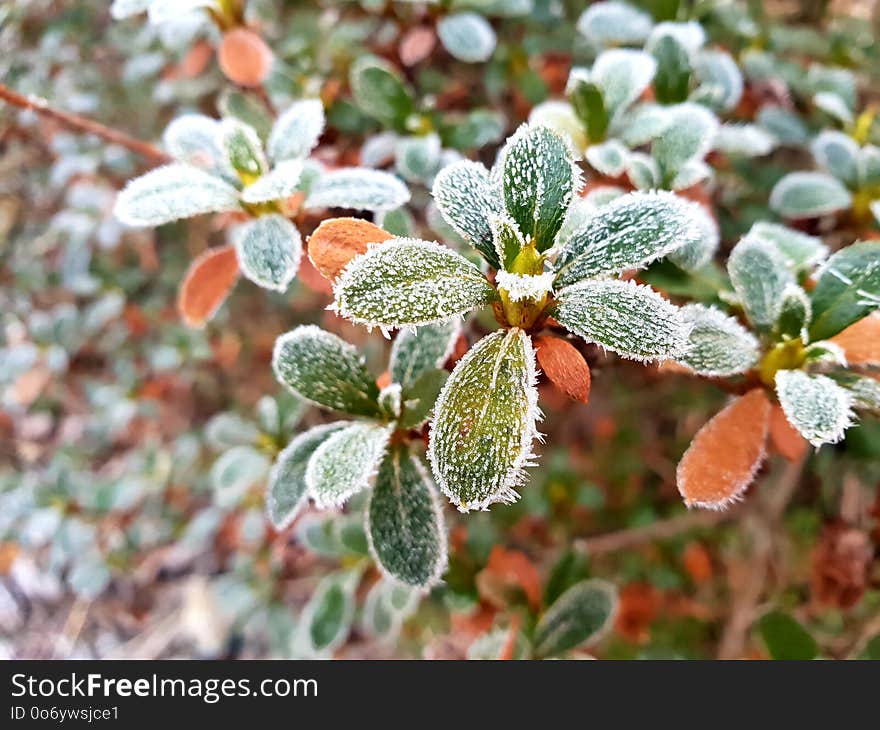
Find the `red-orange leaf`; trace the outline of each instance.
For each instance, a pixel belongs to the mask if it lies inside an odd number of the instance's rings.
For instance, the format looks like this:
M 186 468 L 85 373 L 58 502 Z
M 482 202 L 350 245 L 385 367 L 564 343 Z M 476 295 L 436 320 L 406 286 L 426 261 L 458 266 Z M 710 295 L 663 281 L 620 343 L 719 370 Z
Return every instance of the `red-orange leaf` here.
M 369 244 L 383 242 L 394 236 L 366 220 L 351 218 L 336 218 L 324 221 L 312 234 L 308 243 L 308 255 L 316 269 L 327 279 L 334 280 L 355 256 L 366 252 Z
M 832 338 L 831 341 L 837 344 L 845 351 L 847 362 L 852 365 L 871 364 L 880 364 L 880 315 L 870 315 L 854 323 Z
M 589 398 L 591 379 L 589 366 L 579 351 L 567 341 L 560 338 L 549 336 L 538 336 L 533 339 L 537 360 L 540 368 L 551 382 L 569 397 L 586 404 Z
M 234 248 L 231 245 L 209 249 L 193 260 L 179 289 L 178 308 L 182 318 L 187 325 L 194 328 L 201 328 L 217 311 L 238 279 L 239 269 Z
M 259 34 L 245 28 L 236 28 L 224 34 L 218 50 L 218 59 L 220 67 L 226 77 L 235 83 L 244 86 L 258 86 L 264 82 L 270 72 L 273 61 L 272 51 Z
M 502 608 L 508 606 L 515 600 L 517 594 L 524 595 L 533 609 L 537 609 L 541 600 L 541 583 L 539 574 L 535 566 L 524 553 L 497 545 L 492 548 L 486 568 L 478 574 L 476 581 L 480 597 L 495 607 Z
M 678 465 L 677 474 L 678 487 L 687 505 L 720 510 L 739 498 L 752 481 L 765 455 L 771 405 L 763 389 L 756 388 L 730 404 L 704 425 L 696 435 Z
M 780 405 L 775 405 L 772 409 L 769 424 L 769 431 L 771 442 L 776 450 L 790 462 L 797 462 L 804 456 L 808 448 L 809 444 L 791 424 L 786 417 Z

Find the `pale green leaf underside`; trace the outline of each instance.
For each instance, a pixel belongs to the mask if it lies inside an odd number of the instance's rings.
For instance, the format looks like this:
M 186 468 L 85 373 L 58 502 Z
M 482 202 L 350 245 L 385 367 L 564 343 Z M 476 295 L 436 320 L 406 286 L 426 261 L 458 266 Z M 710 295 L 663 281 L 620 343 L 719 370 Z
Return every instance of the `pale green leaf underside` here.
M 477 63 L 487 61 L 491 56 L 495 48 L 497 39 L 494 31 L 486 19 L 474 12 L 461 12 L 446 16 L 437 23 L 437 34 L 444 47 L 451 55 L 459 60 L 469 63 Z

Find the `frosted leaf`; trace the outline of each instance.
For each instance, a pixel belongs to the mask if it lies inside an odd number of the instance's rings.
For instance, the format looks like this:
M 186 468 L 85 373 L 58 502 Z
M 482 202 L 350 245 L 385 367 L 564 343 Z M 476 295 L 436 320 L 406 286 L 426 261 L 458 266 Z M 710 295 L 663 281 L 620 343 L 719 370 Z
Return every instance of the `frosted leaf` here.
M 731 123 L 727 122 L 721 125 L 716 135 L 714 143 L 714 149 L 732 156 L 757 157 L 769 154 L 776 145 L 775 137 L 769 132 L 754 124 Z
M 555 273 L 550 271 L 537 275 L 516 274 L 501 270 L 497 273 L 496 286 L 505 292 L 511 301 L 521 301 L 528 300 L 539 301 L 552 290 L 555 277 Z
M 269 167 L 262 148 L 262 144 L 256 131 L 250 126 L 234 118 L 226 118 L 221 121 L 219 133 L 220 145 L 226 159 L 231 167 L 243 176 L 257 177 L 265 173 Z
M 377 212 L 396 209 L 410 201 L 410 194 L 407 188 L 397 177 L 386 172 L 360 168 L 344 168 L 329 172 L 321 176 L 312 186 L 308 197 L 305 202 L 305 207 L 310 209 L 339 207 Z
M 823 91 L 815 94 L 813 101 L 816 107 L 828 114 L 845 125 L 851 125 L 854 120 L 854 115 L 851 109 L 843 98 L 836 93 Z
M 236 446 L 224 452 L 214 463 L 211 468 L 210 479 L 214 492 L 214 501 L 221 507 L 232 507 L 238 505 L 249 489 L 264 478 L 269 467 L 269 463 L 264 455 L 250 446 Z
M 728 112 L 735 108 L 742 97 L 744 86 L 742 74 L 734 59 L 725 51 L 704 49 L 696 53 L 693 61 L 695 77 L 699 80 L 699 85 L 692 96 L 694 100 L 707 105 L 717 112 Z
M 669 192 L 634 192 L 618 197 L 596 211 L 581 230 L 573 234 L 557 258 L 557 287 L 564 287 L 588 277 L 619 273 L 626 269 L 639 268 L 684 246 L 702 240 L 702 235 L 695 209 L 691 203 Z
M 585 156 L 590 165 L 601 174 L 610 177 L 617 177 L 625 171 L 627 166 L 629 151 L 622 143 L 614 138 L 603 143 L 588 147 Z
M 805 144 L 809 138 L 809 131 L 804 123 L 797 114 L 777 105 L 770 104 L 762 106 L 756 117 L 757 123 L 774 137 L 780 145 L 799 147 Z
M 170 164 L 153 170 L 129 182 L 119 194 L 115 203 L 114 214 L 122 222 L 131 226 L 150 227 L 211 212 L 231 211 L 240 209 L 238 190 L 222 180 L 194 167 L 182 164 Z
M 836 381 L 848 391 L 852 399 L 853 408 L 869 411 L 880 416 L 880 382 L 874 377 L 848 373 L 834 376 Z
M 220 123 L 216 120 L 201 114 L 185 114 L 174 119 L 166 128 L 163 134 L 163 145 L 175 160 L 219 175 L 223 174 L 234 175 L 224 158 L 223 152 L 219 144 Z
M 795 283 L 794 276 L 783 257 L 771 243 L 759 237 L 747 235 L 734 248 L 729 257 L 727 267 L 731 282 L 750 321 L 756 325 L 766 327 L 772 326 L 778 320 L 783 294 L 787 286 Z
M 635 187 L 640 190 L 649 190 L 658 187 L 661 182 L 661 172 L 655 160 L 651 157 L 643 153 L 637 152 L 629 154 L 627 168 L 627 175 Z
M 869 144 L 860 149 L 858 161 L 858 187 L 867 187 L 880 186 L 880 147 Z
M 669 188 L 674 191 L 684 190 L 712 177 L 713 173 L 712 168 L 702 160 L 692 160 L 682 166 L 668 184 Z
M 590 79 L 601 89 L 606 110 L 613 121 L 615 117 L 623 113 L 649 87 L 657 66 L 655 59 L 649 54 L 639 50 L 623 49 L 613 49 L 600 53 L 590 70 Z
M 389 211 L 378 212 L 374 215 L 374 219 L 377 225 L 394 237 L 412 237 L 418 227 L 413 216 L 406 207 L 403 207 Z
M 495 297 L 495 290 L 478 268 L 457 253 L 436 243 L 412 239 L 394 239 L 373 247 L 364 254 L 353 258 L 334 285 L 335 307 L 342 316 L 356 323 L 371 326 L 396 327 L 442 322 L 463 314 L 478 306 L 489 303 Z
M 284 450 L 280 452 L 269 475 L 266 494 L 266 513 L 276 530 L 283 530 L 293 522 L 307 502 L 307 490 L 305 475 L 308 462 L 315 451 L 331 434 L 349 425 L 346 421 L 317 426 L 295 437 Z
M 481 634 L 468 646 L 466 659 L 470 661 L 490 661 L 502 659 L 502 654 L 511 654 L 503 657 L 515 660 L 527 660 L 531 658 L 531 648 L 528 640 L 522 632 L 517 632 L 514 639 L 512 649 L 508 651 L 511 627 L 495 627 Z
M 810 146 L 811 151 L 818 166 L 851 188 L 856 184 L 859 176 L 858 170 L 860 151 L 858 144 L 849 135 L 833 130 L 824 130 L 817 135 Z
M 571 104 L 566 101 L 548 100 L 537 105 L 531 110 L 528 120 L 530 124 L 549 127 L 561 135 L 568 138 L 571 143 L 576 154 L 583 154 L 588 144 L 588 139 L 584 129 L 584 124 L 577 115 Z
M 612 0 L 592 4 L 582 13 L 577 22 L 577 30 L 589 39 L 602 46 L 621 45 L 633 45 L 642 43 L 650 33 L 653 25 L 652 16 L 626 3 Z
M 700 238 L 687 243 L 683 246 L 668 254 L 667 258 L 677 266 L 686 271 L 693 272 L 705 266 L 711 261 L 719 247 L 720 239 L 720 233 L 718 225 L 715 219 L 704 206 L 692 201 L 691 206 L 695 220 L 700 232 Z
M 382 167 L 392 162 L 395 156 L 395 149 L 400 137 L 394 132 L 380 132 L 380 133 L 369 136 L 364 142 L 360 150 L 360 161 L 363 166 L 374 168 Z
M 335 573 L 322 578 L 314 593 L 303 608 L 298 621 L 292 648 L 295 654 L 307 657 L 318 656 L 329 656 L 346 641 L 351 629 L 356 609 L 355 592 L 359 572 L 350 571 L 343 573 Z
M 495 33 L 488 21 L 479 14 L 472 12 L 461 12 L 445 16 L 438 22 L 436 27 L 438 36 L 445 49 L 454 57 L 464 62 L 471 63 L 480 63 L 488 60 L 494 51 L 497 41 Z
M 336 336 L 312 325 L 298 327 L 279 337 L 275 342 L 272 365 L 277 380 L 297 396 L 323 407 L 355 415 L 375 417 L 380 415 L 377 402 L 379 391 L 373 379 L 364 367 L 363 359 L 355 347 Z
M 512 266 L 517 257 L 526 245 L 525 239 L 513 219 L 506 215 L 490 215 L 490 222 L 493 238 L 493 243 L 496 255 L 500 262 L 499 270 L 508 269 Z
M 626 189 L 611 185 L 595 188 L 578 200 L 594 209 L 602 207 L 615 200 L 628 192 Z M 566 226 L 572 217 L 570 216 L 566 218 Z M 573 205 L 569 212 L 576 206 Z M 559 241 L 559 234 L 556 239 Z
M 525 468 L 533 465 L 532 443 L 538 435 L 536 424 L 540 414 L 537 404 L 535 357 L 529 336 L 520 329 L 493 332 L 482 339 L 459 361 L 437 400 L 430 438 L 429 457 L 435 478 L 442 492 L 463 512 L 485 508 L 496 502 L 514 502 L 518 497 L 516 489 L 526 481 Z
M 620 129 L 619 134 L 622 140 L 628 147 L 633 148 L 646 144 L 659 135 L 666 129 L 669 123 L 668 108 L 655 104 L 639 104 L 629 111 L 620 121 L 619 125 Z
M 148 17 L 151 24 L 156 25 L 175 20 L 188 13 L 204 8 L 208 8 L 221 11 L 218 0 L 152 0 L 148 8 Z
M 438 208 L 445 221 L 460 235 L 480 252 L 494 268 L 501 268 L 493 243 L 493 235 L 489 220 L 492 215 L 499 216 L 504 213 L 500 191 L 493 186 L 488 170 L 480 163 L 464 160 L 444 168 L 438 173 L 434 181 L 432 193 Z
M 302 160 L 287 160 L 276 165 L 272 170 L 258 178 L 244 189 L 241 196 L 244 202 L 251 204 L 267 202 L 284 199 L 294 194 L 298 189 L 303 170 Z
M 413 385 L 425 372 L 442 368 L 452 352 L 461 330 L 461 323 L 457 318 L 446 322 L 417 328 L 401 330 L 395 339 L 391 349 L 389 368 L 392 382 L 400 384 L 405 390 Z
M 811 296 L 813 319 L 810 329 L 810 338 L 815 341 L 830 338 L 880 307 L 880 244 L 876 241 L 857 242 L 838 251 L 827 260 L 821 270 Z
M 502 186 L 506 211 L 516 222 L 527 241 L 534 243 L 540 252 L 551 247 L 575 193 L 581 186 L 581 173 L 575 162 L 571 148 L 567 141 L 549 128 L 523 124 L 508 141 L 503 151 Z
M 613 351 L 623 357 L 643 361 L 674 359 L 681 356 L 686 349 L 691 325 L 685 321 L 680 309 L 666 301 L 662 296 L 649 287 L 630 281 L 607 279 L 585 281 L 566 288 L 557 295 L 558 301 L 553 315 L 565 328 L 589 342 L 593 342 Z
M 880 224 L 880 200 L 874 200 L 869 204 L 869 208 L 876 222 Z
M 689 162 L 702 159 L 712 148 L 719 124 L 715 115 L 704 107 L 691 103 L 682 103 L 668 110 L 668 125 L 664 131 L 652 141 L 652 154 L 658 165 L 664 180 L 671 180 Z
M 798 285 L 791 283 L 786 286 L 782 294 L 779 315 L 776 324 L 777 332 L 790 338 L 798 338 L 805 342 L 808 338 L 807 331 L 811 317 L 811 306 L 809 297 L 805 291 Z
M 286 218 L 278 213 L 262 216 L 236 227 L 233 231 L 232 236 L 241 273 L 247 278 L 261 287 L 284 292 L 297 272 L 302 254 L 302 242 L 298 229 Z
M 811 375 L 799 370 L 779 370 L 776 375 L 776 392 L 786 418 L 810 443 L 817 447 L 825 443 L 835 443 L 842 439 L 845 431 L 851 424 L 853 419 L 851 395 L 847 391 L 828 377 L 821 375 Z
M 813 364 L 813 363 L 838 366 L 843 368 L 847 367 L 847 359 L 845 350 L 835 342 L 828 340 L 824 340 L 811 343 L 804 349 L 804 354 L 808 363 Z
M 282 113 L 275 122 L 269 135 L 267 146 L 269 157 L 274 163 L 306 157 L 316 145 L 324 129 L 325 121 L 323 106 L 319 99 L 307 99 L 295 102 Z
M 400 384 L 396 383 L 391 383 L 380 390 L 378 401 L 381 411 L 390 419 L 396 420 L 400 418 L 402 411 L 402 388 Z
M 555 656 L 597 639 L 612 625 L 618 607 L 617 592 L 613 585 L 601 579 L 589 579 L 578 583 L 567 589 L 543 614 L 535 629 L 534 638 L 534 652 L 537 657 Z
M 770 208 L 785 218 L 810 218 L 824 215 L 849 208 L 852 203 L 852 196 L 842 183 L 832 176 L 818 172 L 794 172 L 786 175 L 778 181 L 772 190 L 769 201 Z
M 706 34 L 701 24 L 695 21 L 677 22 L 664 21 L 655 25 L 645 44 L 646 49 L 650 51 L 662 36 L 671 36 L 684 48 L 693 53 L 697 51 L 705 44 Z
M 146 11 L 153 0 L 113 0 L 110 9 L 111 17 L 116 20 L 128 18 Z
M 319 445 L 309 460 L 305 474 L 305 478 L 309 493 L 318 508 L 339 507 L 355 494 L 367 488 L 371 479 L 376 473 L 385 454 L 393 425 L 384 426 L 368 423 L 355 423 L 335 432 Z
M 395 152 L 396 169 L 403 178 L 411 182 L 419 182 L 423 183 L 431 180 L 439 168 L 442 148 L 440 138 L 435 132 L 424 136 L 400 138 L 397 142 Z
M 757 363 L 760 354 L 758 340 L 733 317 L 727 316 L 717 309 L 699 304 L 691 304 L 682 307 L 682 314 L 685 322 L 693 324 L 685 353 L 677 360 L 698 374 L 710 377 L 726 377 L 748 371 Z
M 760 221 L 753 224 L 749 232 L 749 236 L 765 239 L 774 245 L 786 260 L 789 266 L 796 272 L 809 270 L 828 256 L 828 249 L 820 238 L 806 234 L 783 225 L 764 221 Z
M 405 445 L 398 445 L 390 450 L 380 466 L 366 514 L 366 529 L 371 554 L 384 575 L 412 587 L 427 590 L 438 582 L 447 565 L 447 553 L 445 529 L 440 501 L 433 483 L 420 459 L 409 451 Z
M 646 48 L 655 58 L 658 65 L 653 82 L 653 89 L 655 100 L 665 105 L 679 103 L 686 100 L 690 90 L 693 70 L 691 58 L 692 53 L 676 36 L 668 33 L 663 33 L 652 39 L 651 46 Z
M 365 113 L 380 121 L 387 126 L 403 132 L 407 120 L 414 110 L 414 105 L 410 90 L 394 67 L 383 59 L 369 55 L 362 55 L 351 65 L 349 73 L 349 82 L 355 102 Z

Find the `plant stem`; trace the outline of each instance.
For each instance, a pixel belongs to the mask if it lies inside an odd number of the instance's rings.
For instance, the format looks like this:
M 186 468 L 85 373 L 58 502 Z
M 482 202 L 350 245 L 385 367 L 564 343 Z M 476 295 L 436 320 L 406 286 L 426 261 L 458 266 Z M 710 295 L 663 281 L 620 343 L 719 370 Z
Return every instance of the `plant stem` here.
M 69 128 L 82 133 L 92 134 L 108 142 L 122 146 L 131 151 L 157 163 L 166 163 L 171 161 L 171 157 L 154 145 L 141 141 L 122 132 L 81 116 L 52 108 L 45 99 L 34 96 L 25 96 L 16 92 L 0 82 L 0 98 L 13 106 L 32 111 L 45 117 L 56 121 Z

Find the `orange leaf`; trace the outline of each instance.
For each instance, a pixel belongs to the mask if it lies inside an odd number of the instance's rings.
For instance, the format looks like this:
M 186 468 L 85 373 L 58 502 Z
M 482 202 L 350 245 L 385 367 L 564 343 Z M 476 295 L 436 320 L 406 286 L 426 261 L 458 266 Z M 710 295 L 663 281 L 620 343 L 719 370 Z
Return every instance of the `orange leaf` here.
M 679 463 L 677 470 L 678 487 L 687 505 L 720 510 L 740 498 L 743 491 L 750 485 L 765 455 L 771 405 L 763 389 L 755 388 L 731 403 L 704 425 L 696 435 Z
M 436 44 L 436 36 L 432 28 L 425 26 L 419 26 L 409 29 L 401 40 L 398 49 L 400 59 L 402 64 L 408 67 L 416 65 L 430 56 Z
M 850 365 L 873 364 L 880 364 L 880 315 L 870 315 L 854 323 L 829 340 L 839 345 L 845 352 L 847 361 Z
M 485 569 L 478 574 L 476 583 L 481 597 L 495 607 L 506 607 L 515 597 L 515 593 L 521 591 L 526 597 L 530 605 L 535 609 L 541 604 L 541 586 L 540 577 L 535 566 L 524 553 L 496 545 L 491 552 Z
M 797 462 L 803 457 L 808 448 L 808 443 L 790 423 L 779 404 L 772 407 L 769 424 L 769 431 L 771 443 L 780 454 L 790 462 Z
M 308 243 L 309 258 L 317 270 L 327 279 L 334 280 L 354 257 L 365 252 L 370 243 L 383 242 L 395 236 L 367 221 L 354 218 L 337 218 L 324 221 L 312 234 Z
M 230 245 L 207 250 L 192 262 L 179 289 L 178 308 L 182 318 L 189 327 L 200 328 L 213 316 L 224 301 L 239 275 L 239 269 L 234 248 Z
M 218 50 L 218 59 L 220 67 L 226 77 L 236 84 L 253 87 L 263 83 L 271 70 L 273 59 L 272 51 L 259 34 L 245 28 L 236 28 L 224 34 Z
M 695 584 L 702 584 L 709 580 L 712 576 L 712 565 L 711 558 L 707 550 L 703 544 L 697 541 L 693 541 L 686 546 L 682 556 L 682 561 L 685 569 Z
M 587 403 L 589 398 L 591 379 L 589 366 L 579 351 L 567 341 L 556 337 L 548 336 L 537 336 L 533 341 L 539 366 L 550 381 L 568 396 L 574 400 Z

